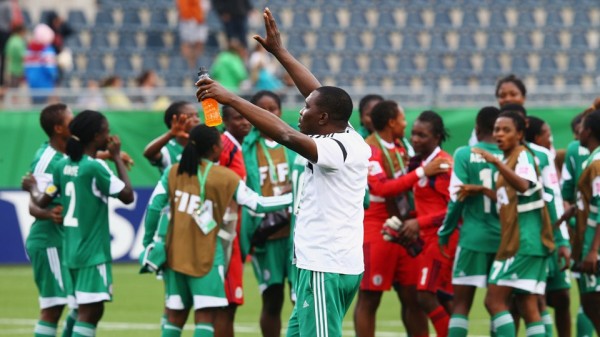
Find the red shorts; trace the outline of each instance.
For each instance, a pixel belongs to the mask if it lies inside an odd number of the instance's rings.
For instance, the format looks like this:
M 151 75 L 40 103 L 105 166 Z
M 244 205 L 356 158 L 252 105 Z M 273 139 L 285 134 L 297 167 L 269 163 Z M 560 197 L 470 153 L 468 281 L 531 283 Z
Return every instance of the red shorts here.
M 360 286 L 360 290 L 381 291 L 385 291 L 391 289 L 392 284 L 396 283 L 403 286 L 417 284 L 418 268 L 417 259 L 409 256 L 404 247 L 398 244 L 386 242 L 380 234 L 377 240 L 373 238 L 369 241 L 365 241 L 363 246 L 365 269 Z
M 233 242 L 231 258 L 226 275 L 224 285 L 227 299 L 230 304 L 242 305 L 244 303 L 243 290 L 243 264 L 238 236 L 236 236 Z
M 419 274 L 418 279 L 417 290 L 422 291 L 426 291 L 436 293 L 440 292 L 446 295 L 453 295 L 452 280 L 452 271 L 455 253 L 458 242 L 458 231 L 455 231 L 450 238 L 446 253 L 450 258 L 443 255 L 440 249 L 437 236 L 433 237 L 425 242 L 424 250 L 417 257 Z

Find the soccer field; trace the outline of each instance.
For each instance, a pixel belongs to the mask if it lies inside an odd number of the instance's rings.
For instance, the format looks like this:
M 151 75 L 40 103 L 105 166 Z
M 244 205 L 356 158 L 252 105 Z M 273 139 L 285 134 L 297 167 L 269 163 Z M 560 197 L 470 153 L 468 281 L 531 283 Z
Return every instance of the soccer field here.
M 141 276 L 137 273 L 139 269 L 137 264 L 118 264 L 113 266 L 114 288 L 114 302 L 107 304 L 104 316 L 99 325 L 97 335 L 117 337 L 160 336 L 159 322 L 163 306 L 163 297 L 162 282 L 147 274 Z M 37 291 L 33 281 L 31 267 L 27 266 L 0 266 L 0 330 L 0 336 L 31 336 L 38 314 Z M 236 335 L 246 337 L 260 337 L 259 323 L 260 297 L 250 264 L 246 264 L 244 277 L 245 304 L 238 309 L 235 327 Z M 394 293 L 387 292 L 384 296 L 377 317 L 377 337 L 405 336 L 405 330 L 399 318 L 399 304 Z M 487 336 L 489 328 L 489 317 L 483 305 L 483 292 L 479 292 L 475 300 L 470 319 L 470 336 Z M 353 306 L 346 317 L 344 324 L 344 336 L 354 336 L 352 318 Z M 282 317 L 284 328 L 291 311 L 291 303 L 287 300 Z M 572 310 L 573 318 L 579 303 L 575 290 L 572 290 Z M 193 336 L 193 325 L 189 322 L 182 336 Z M 519 336 L 524 336 L 524 329 L 520 329 Z M 435 335 L 434 329 L 430 328 L 430 335 Z

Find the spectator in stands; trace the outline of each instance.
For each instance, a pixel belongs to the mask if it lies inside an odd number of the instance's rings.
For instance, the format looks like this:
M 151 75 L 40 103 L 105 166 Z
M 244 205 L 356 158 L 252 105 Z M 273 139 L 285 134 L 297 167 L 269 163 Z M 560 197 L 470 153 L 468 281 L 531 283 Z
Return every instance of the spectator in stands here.
M 55 33 L 54 38 L 52 44 L 58 55 L 63 51 L 64 47 L 64 40 L 70 36 L 75 33 L 74 29 L 66 22 L 54 11 L 50 11 L 47 15 L 44 23 L 50 27 Z
M 32 100 L 34 104 L 42 104 L 46 102 L 50 93 L 55 86 L 58 76 L 58 69 L 56 61 L 56 53 L 51 44 L 54 38 L 54 33 L 51 28 L 44 24 L 39 24 L 34 28 L 33 37 L 27 48 L 24 67 L 25 77 L 29 87 L 37 91 L 32 96 Z
M 248 48 L 247 40 L 248 20 L 248 16 L 252 9 L 251 0 L 213 0 L 213 6 L 218 14 L 225 30 L 228 42 L 234 40 L 238 40 L 242 45 L 244 49 Z
M 237 92 L 239 91 L 244 81 L 248 80 L 249 76 L 244 61 L 246 57 L 246 51 L 239 40 L 232 39 L 229 42 L 228 48 L 220 52 L 216 57 L 211 68 L 211 78 L 218 82 L 230 91 Z
M 97 80 L 91 79 L 87 81 L 87 87 L 86 94 L 80 96 L 78 100 L 78 106 L 84 106 L 87 108 L 96 110 L 105 108 L 107 104 L 100 90 L 100 86 Z
M 177 5 L 179 13 L 179 32 L 181 43 L 181 53 L 188 63 L 189 69 L 195 69 L 197 60 L 203 52 L 205 43 L 208 36 L 208 27 L 206 24 L 206 14 L 210 9 L 210 4 L 209 0 L 177 0 Z
M 132 108 L 132 104 L 128 96 L 124 94 L 122 90 L 123 84 L 122 79 L 116 75 L 112 75 L 102 81 L 101 86 L 103 88 L 104 92 L 105 99 L 109 107 L 109 108 L 128 109 Z
M 11 29 L 12 7 L 10 0 L 0 0 L 0 87 L 4 86 L 4 76 L 5 54 L 5 46 L 8 40 L 11 33 Z
M 13 29 L 13 32 L 8 41 L 4 50 L 6 60 L 7 70 L 6 72 L 8 81 L 7 85 L 10 87 L 15 88 L 20 86 L 24 79 L 24 61 L 27 49 L 27 45 L 25 36 L 27 31 L 23 25 L 19 25 Z
M 134 102 L 143 104 L 153 110 L 165 110 L 170 104 L 169 98 L 163 95 L 158 95 L 156 88 L 158 84 L 158 76 L 154 70 L 146 70 L 136 79 L 136 83 L 140 90 L 139 95 L 133 98 Z
M 256 46 L 250 56 L 249 61 L 250 74 L 253 85 L 253 89 L 258 91 L 265 90 L 276 92 L 280 91 L 284 86 L 282 82 L 277 75 L 279 67 L 279 63 L 273 58 L 271 54 L 267 52 L 261 44 L 257 43 Z

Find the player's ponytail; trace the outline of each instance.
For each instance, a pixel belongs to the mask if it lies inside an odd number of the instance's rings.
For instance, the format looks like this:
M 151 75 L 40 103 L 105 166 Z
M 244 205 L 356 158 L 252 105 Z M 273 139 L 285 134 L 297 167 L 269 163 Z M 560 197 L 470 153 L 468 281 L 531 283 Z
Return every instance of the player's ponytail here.
M 183 151 L 179 164 L 177 174 L 180 175 L 186 173 L 191 176 L 197 175 L 199 161 L 204 158 L 207 159 L 210 154 L 212 153 L 214 146 L 220 142 L 220 132 L 214 127 L 209 127 L 204 124 L 201 124 L 194 127 L 190 132 L 188 142 Z
M 90 110 L 86 110 L 74 116 L 76 117 L 70 122 L 69 127 L 71 134 L 71 136 L 67 142 L 66 147 L 66 152 L 72 161 L 78 162 L 82 158 L 85 148 L 95 137 L 97 133 L 99 133 L 106 118 L 99 112 Z

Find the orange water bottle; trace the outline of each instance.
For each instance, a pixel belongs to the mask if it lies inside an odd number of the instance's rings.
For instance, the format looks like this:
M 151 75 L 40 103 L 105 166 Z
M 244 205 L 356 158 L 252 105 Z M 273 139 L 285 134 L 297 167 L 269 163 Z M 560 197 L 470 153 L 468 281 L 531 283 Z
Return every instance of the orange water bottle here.
M 220 114 L 219 109 L 218 103 L 215 99 L 211 98 L 206 98 L 201 101 L 202 107 L 204 112 L 204 116 L 205 124 L 210 127 L 218 126 L 218 125 L 222 124 L 222 118 Z M 209 78 L 208 73 L 205 67 L 201 67 L 198 73 L 198 80 Z

